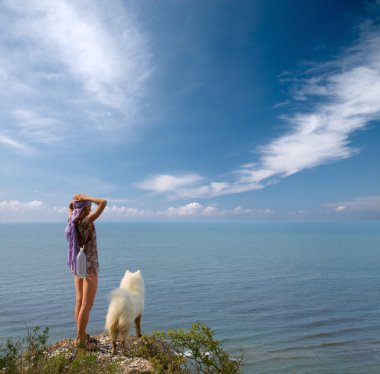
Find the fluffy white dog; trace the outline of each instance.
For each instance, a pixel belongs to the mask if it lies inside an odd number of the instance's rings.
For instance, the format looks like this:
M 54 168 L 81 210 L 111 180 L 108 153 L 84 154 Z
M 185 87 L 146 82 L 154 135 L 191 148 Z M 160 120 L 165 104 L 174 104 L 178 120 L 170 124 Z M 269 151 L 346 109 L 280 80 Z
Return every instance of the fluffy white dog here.
M 116 342 L 119 337 L 124 353 L 126 349 L 126 341 L 129 331 L 133 324 L 135 324 L 136 332 L 137 336 L 141 337 L 141 321 L 144 308 L 144 296 L 145 292 L 144 281 L 140 270 L 133 273 L 127 270 L 120 284 L 120 288 L 114 289 L 111 294 L 110 302 L 106 318 L 105 328 L 111 337 L 113 345 L 112 354 L 116 354 Z

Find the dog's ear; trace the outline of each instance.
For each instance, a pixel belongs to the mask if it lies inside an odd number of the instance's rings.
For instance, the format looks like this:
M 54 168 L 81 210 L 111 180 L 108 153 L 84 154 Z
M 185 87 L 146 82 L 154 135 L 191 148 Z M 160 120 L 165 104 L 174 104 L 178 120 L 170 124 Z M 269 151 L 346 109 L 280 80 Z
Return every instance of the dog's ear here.
M 137 274 L 141 274 L 141 271 L 139 270 L 136 271 Z

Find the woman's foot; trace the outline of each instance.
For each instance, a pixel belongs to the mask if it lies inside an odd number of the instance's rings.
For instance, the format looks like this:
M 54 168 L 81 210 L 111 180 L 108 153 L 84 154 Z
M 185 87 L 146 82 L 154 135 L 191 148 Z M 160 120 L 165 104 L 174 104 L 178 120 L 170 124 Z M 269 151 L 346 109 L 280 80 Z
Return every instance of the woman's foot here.
M 78 337 L 76 343 L 77 349 L 82 349 L 88 351 L 95 351 L 97 348 L 96 344 L 93 343 L 89 341 L 89 340 L 86 335 L 85 337 L 81 339 L 79 338 Z

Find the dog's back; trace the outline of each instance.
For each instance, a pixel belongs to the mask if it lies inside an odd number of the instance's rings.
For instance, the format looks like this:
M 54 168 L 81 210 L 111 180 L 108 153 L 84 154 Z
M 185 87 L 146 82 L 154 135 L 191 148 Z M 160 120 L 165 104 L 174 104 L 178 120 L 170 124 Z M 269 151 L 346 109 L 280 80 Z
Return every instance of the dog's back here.
M 142 315 L 144 308 L 144 296 L 139 293 L 131 291 L 127 289 L 117 288 L 112 291 L 111 295 L 111 299 L 106 318 L 106 322 L 105 327 L 110 333 L 112 329 L 126 330 L 125 329 L 129 330 L 133 325 L 134 322 L 137 317 Z
M 109 307 L 107 313 L 105 327 L 112 339 L 114 348 L 114 354 L 116 351 L 116 340 L 119 334 L 120 335 L 124 346 L 125 344 L 125 340 L 131 328 L 135 323 L 137 335 L 141 337 L 141 319 L 144 308 L 144 296 L 145 292 L 144 281 L 140 271 L 133 273 L 127 271 L 120 284 L 120 288 L 114 289 L 111 294 Z

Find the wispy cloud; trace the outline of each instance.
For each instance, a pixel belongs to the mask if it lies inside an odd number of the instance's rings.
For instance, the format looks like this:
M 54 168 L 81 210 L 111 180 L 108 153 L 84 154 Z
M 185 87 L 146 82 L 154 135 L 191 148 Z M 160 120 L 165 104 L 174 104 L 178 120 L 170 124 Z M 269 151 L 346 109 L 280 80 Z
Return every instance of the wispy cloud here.
M 97 4 L 91 3 L 91 8 L 83 4 L 61 1 L 53 4 L 48 1 L 30 1 L 26 4 L 22 2 L 11 2 L 7 5 L 14 11 L 22 15 L 20 24 L 24 27 L 18 29 L 16 35 L 22 38 L 30 38 L 40 45 L 51 59 L 63 64 L 69 73 L 90 93 L 94 95 L 96 99 L 107 106 L 121 109 L 126 106 L 133 110 L 141 85 L 150 73 L 145 47 L 145 40 L 136 28 L 134 20 L 128 17 L 122 17 L 122 13 L 114 14 L 114 25 L 124 21 L 122 34 L 110 34 L 110 27 L 106 22 L 103 14 L 105 7 L 97 8 Z
M 125 203 L 130 202 L 130 199 L 120 198 L 107 198 L 108 203 Z
M 154 68 L 146 36 L 142 32 L 133 14 L 120 2 L 114 2 L 105 8 L 100 2 L 76 2 L 64 1 L 55 2 L 31 0 L 26 3 L 21 1 L 1 1 L 0 6 L 0 22 L 1 26 L 0 47 L 0 102 L 0 130 L 7 131 L 7 135 L 20 145 L 27 144 L 52 143 L 66 140 L 71 137 L 74 130 L 76 135 L 91 130 L 111 133 L 117 129 L 119 138 L 121 131 L 133 127 L 140 117 L 142 101 L 147 92 L 147 82 Z
M 179 189 L 184 186 L 190 186 L 195 184 L 203 179 L 202 177 L 196 174 L 184 174 L 176 176 L 163 174 L 164 175 L 158 175 L 138 183 L 136 185 L 138 188 L 158 193 L 164 193 L 173 192 Z
M 15 128 L 17 128 L 19 135 L 30 142 L 51 144 L 62 139 L 61 135 L 62 131 L 63 123 L 55 118 L 50 118 L 45 116 L 41 116 L 33 111 L 19 108 L 21 109 L 14 109 L 11 114 L 15 120 Z
M 262 188 L 260 184 L 244 183 L 216 182 L 211 182 L 208 184 L 199 185 L 200 182 L 205 180 L 206 178 L 193 173 L 194 174 L 178 175 L 167 175 L 169 174 L 158 175 L 140 182 L 135 185 L 139 188 L 154 193 L 162 193 L 169 194 L 172 199 L 183 198 L 190 198 L 213 197 L 227 194 L 243 192 Z
M 33 148 L 28 145 L 24 143 L 21 143 L 4 134 L 0 134 L 0 145 L 3 145 L 12 149 L 18 153 L 25 155 L 30 155 L 34 153 L 34 152 Z
M 256 150 L 258 161 L 254 163 L 247 163 L 232 171 L 230 179 L 194 185 L 193 182 L 171 190 L 160 190 L 155 184 L 145 181 L 139 184 L 152 192 L 169 193 L 175 198 L 192 197 L 212 197 L 249 191 L 262 188 L 301 171 L 348 158 L 361 151 L 352 145 L 350 138 L 353 133 L 366 127 L 370 121 L 380 120 L 380 29 L 374 25 L 366 26 L 356 44 L 342 52 L 339 58 L 322 64 L 315 64 L 298 76 L 289 78 L 295 87 L 293 91 L 293 111 L 286 116 L 281 116 L 288 126 L 284 134 L 264 144 Z M 150 180 L 160 179 L 161 175 Z M 166 177 L 176 178 L 174 174 Z M 303 109 L 295 109 L 300 107 L 300 101 Z

